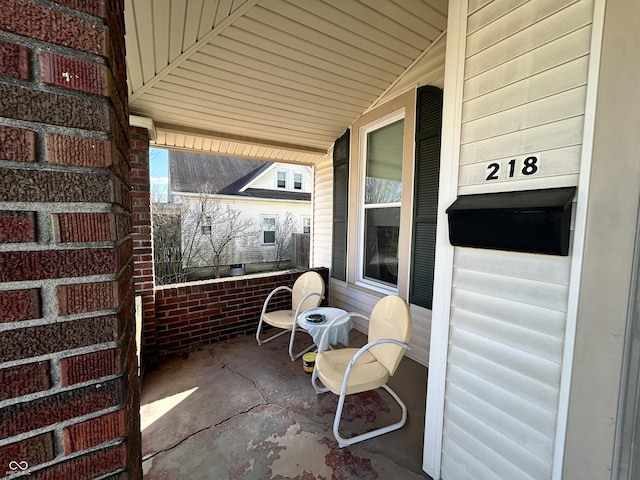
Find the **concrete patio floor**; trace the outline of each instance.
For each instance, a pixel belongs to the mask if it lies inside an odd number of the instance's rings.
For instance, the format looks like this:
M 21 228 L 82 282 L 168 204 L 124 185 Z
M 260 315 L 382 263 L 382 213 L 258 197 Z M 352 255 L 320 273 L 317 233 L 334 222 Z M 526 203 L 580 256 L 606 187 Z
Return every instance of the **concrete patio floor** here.
M 405 357 L 389 384 L 404 401 L 408 409 L 408 422 L 402 429 L 340 450 L 331 432 L 338 397 L 330 393 L 316 395 L 310 382 L 311 376 L 303 371 L 301 359 L 291 363 L 287 353 L 287 337 L 282 337 L 258 348 L 253 337 L 239 337 L 228 341 L 213 344 L 191 354 L 185 359 L 173 359 L 162 362 L 158 369 L 145 375 L 141 394 L 141 409 L 144 479 L 260 479 L 340 480 L 345 479 L 430 479 L 421 469 L 427 369 Z M 397 421 L 400 417 L 400 408 L 383 389 L 372 392 L 348 396 L 345 403 L 341 432 L 347 436 Z M 360 346 L 366 342 L 366 335 L 352 330 L 351 345 Z M 299 335 L 300 348 L 310 337 Z

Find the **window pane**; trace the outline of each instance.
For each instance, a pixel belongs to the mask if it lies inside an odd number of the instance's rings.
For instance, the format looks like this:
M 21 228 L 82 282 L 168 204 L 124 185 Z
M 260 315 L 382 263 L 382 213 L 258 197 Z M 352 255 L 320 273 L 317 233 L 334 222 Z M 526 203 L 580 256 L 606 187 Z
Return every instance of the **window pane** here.
M 263 243 L 266 244 L 274 244 L 275 242 L 275 231 L 264 231 L 263 234 Z
M 393 285 L 397 285 L 398 265 L 398 239 L 400 220 L 400 207 L 391 207 L 389 208 L 370 208 L 365 210 L 365 245 L 363 270 L 365 278 L 377 280 Z
M 302 190 L 302 174 L 299 174 L 295 173 L 293 179 L 294 177 L 294 189 L 298 190 Z
M 275 244 L 275 229 L 276 221 L 275 217 L 263 217 L 263 244 Z
M 277 187 L 280 188 L 286 188 L 286 172 L 277 172 Z
M 268 231 L 268 230 L 275 231 L 275 218 L 273 217 L 267 217 L 263 218 L 263 230 Z
M 365 204 L 375 204 L 400 202 L 402 186 L 401 180 L 402 172 L 403 144 L 404 120 L 400 120 L 367 134 L 366 178 L 365 183 Z

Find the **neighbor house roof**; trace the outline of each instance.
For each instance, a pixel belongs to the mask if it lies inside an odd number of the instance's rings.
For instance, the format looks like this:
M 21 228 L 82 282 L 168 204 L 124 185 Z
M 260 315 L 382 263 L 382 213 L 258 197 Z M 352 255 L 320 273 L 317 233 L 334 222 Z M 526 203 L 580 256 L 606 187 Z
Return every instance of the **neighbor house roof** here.
M 246 188 L 242 191 L 250 182 L 266 172 L 273 164 L 269 162 L 230 157 L 194 153 L 182 151 L 169 151 L 169 175 L 171 192 L 199 193 L 204 191 L 214 194 L 271 199 L 299 200 L 310 201 L 311 197 L 310 193 L 252 188 Z

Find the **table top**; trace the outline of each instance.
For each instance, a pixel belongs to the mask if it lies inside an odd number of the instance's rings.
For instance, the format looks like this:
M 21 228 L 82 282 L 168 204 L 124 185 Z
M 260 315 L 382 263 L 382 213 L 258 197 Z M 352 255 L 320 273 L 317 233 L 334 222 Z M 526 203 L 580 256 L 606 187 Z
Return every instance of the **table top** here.
M 298 324 L 306 329 L 321 327 L 325 327 L 339 316 L 347 313 L 345 310 L 333 307 L 316 307 L 318 308 L 311 309 L 304 312 L 298 316 Z M 307 321 L 307 316 L 312 314 L 320 314 L 325 315 L 325 319 L 321 322 L 311 322 Z M 350 317 L 346 315 L 343 319 L 334 324 L 336 326 L 345 324 L 350 321 Z

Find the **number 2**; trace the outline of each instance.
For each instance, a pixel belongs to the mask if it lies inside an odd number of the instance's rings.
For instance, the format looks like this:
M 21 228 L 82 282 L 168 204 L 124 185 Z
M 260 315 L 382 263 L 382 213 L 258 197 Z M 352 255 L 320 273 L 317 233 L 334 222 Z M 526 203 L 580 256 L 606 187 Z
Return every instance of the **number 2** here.
M 500 164 L 498 163 L 492 163 L 487 166 L 487 170 L 491 170 L 489 174 L 487 175 L 486 180 L 494 180 L 498 179 L 498 172 L 500 168 Z

